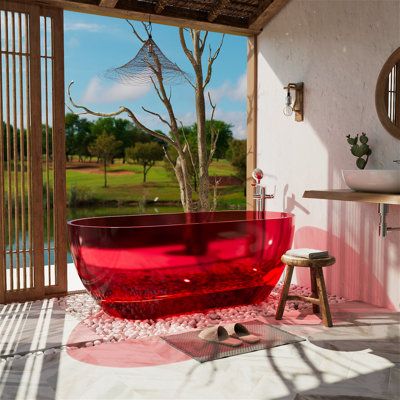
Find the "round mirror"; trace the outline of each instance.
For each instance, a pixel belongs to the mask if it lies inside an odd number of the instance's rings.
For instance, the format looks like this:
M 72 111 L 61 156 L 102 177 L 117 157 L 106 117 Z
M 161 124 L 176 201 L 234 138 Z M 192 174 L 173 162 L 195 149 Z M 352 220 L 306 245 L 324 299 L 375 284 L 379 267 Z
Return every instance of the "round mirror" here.
M 378 116 L 382 124 L 390 134 L 400 140 L 400 47 L 393 52 L 384 65 L 379 75 L 376 87 L 375 100 Z

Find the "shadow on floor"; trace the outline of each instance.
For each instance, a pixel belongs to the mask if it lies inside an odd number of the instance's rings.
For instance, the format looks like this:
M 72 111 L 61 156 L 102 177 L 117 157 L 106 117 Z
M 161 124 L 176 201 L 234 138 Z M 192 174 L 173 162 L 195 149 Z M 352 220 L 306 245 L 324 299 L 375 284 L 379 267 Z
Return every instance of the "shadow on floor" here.
M 305 371 L 318 382 L 314 388 L 300 393 L 295 383 L 296 379 L 296 373 L 279 367 L 279 363 L 270 351 L 267 351 L 267 360 L 286 388 L 291 395 L 279 398 L 280 400 L 287 399 L 293 399 L 293 394 L 297 394 L 295 400 L 320 400 L 391 399 L 400 399 L 400 313 L 389 312 L 373 307 L 369 309 L 365 304 L 362 311 L 353 303 L 353 311 L 344 311 L 335 313 L 337 323 L 332 329 L 314 325 L 307 335 L 309 344 L 305 346 L 298 344 L 293 346 L 297 356 L 306 366 Z M 293 321 L 288 330 L 304 335 L 308 332 L 306 326 L 296 325 Z
M 9 304 L 2 307 L 0 311 L 0 399 L 32 399 L 36 398 L 39 387 L 41 395 L 53 400 L 55 393 L 51 388 L 56 388 L 57 384 L 58 368 L 53 368 L 51 372 L 45 370 L 43 353 L 56 361 L 53 365 L 59 366 L 60 353 L 55 350 L 61 348 L 64 329 L 65 313 L 57 307 L 55 299 L 46 299 L 41 301 Z

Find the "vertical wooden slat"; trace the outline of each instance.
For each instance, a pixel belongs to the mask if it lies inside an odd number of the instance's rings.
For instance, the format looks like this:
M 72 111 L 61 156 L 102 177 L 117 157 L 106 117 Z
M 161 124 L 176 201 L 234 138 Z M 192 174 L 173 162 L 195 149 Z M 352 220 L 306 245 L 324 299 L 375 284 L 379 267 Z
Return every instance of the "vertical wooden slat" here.
M 253 197 L 253 189 L 252 185 L 253 181 L 252 177 L 252 173 L 255 167 L 256 169 L 257 147 L 257 50 L 257 36 L 248 37 L 247 52 L 247 149 L 246 172 L 247 179 L 246 180 L 246 196 L 247 210 L 255 210 L 255 203 Z
M 50 176 L 49 153 L 49 98 L 48 93 L 49 89 L 48 84 L 48 73 L 47 30 L 47 17 L 42 17 L 43 22 L 44 34 L 44 85 L 45 107 L 44 111 L 45 115 L 45 171 L 46 177 L 45 181 L 46 193 L 46 235 L 48 274 L 48 284 L 51 285 L 51 237 L 50 233 L 51 229 L 50 208 Z
M 8 228 L 8 243 L 9 265 L 9 281 L 7 286 L 10 290 L 14 290 L 14 281 L 13 277 L 14 273 L 13 252 L 13 246 L 12 207 L 12 187 L 11 164 L 11 152 L 10 111 L 10 82 L 9 73 L 10 69 L 9 56 L 9 33 L 8 12 L 5 10 L 5 64 L 6 94 L 6 131 L 7 175 L 7 199 L 8 205 L 7 210 L 8 214 L 7 216 L 8 220 L 7 224 Z
M 26 243 L 26 229 L 25 206 L 25 196 L 26 192 L 25 183 L 25 143 L 24 120 L 24 99 L 23 64 L 23 57 L 22 34 L 23 34 L 21 13 L 18 13 L 18 23 L 19 53 L 19 97 L 20 105 L 19 110 L 20 124 L 20 170 L 21 204 L 21 222 L 22 244 L 22 256 L 23 278 L 22 286 L 25 290 L 27 287 L 27 282 Z
M 25 49 L 26 57 L 25 80 L 26 84 L 25 88 L 26 108 L 26 130 L 27 152 L 27 199 L 28 205 L 27 209 L 28 217 L 28 232 L 29 254 L 30 287 L 33 287 L 34 278 L 33 271 L 33 255 L 32 246 L 33 240 L 32 227 L 32 223 L 31 219 L 32 215 L 32 199 L 31 190 L 32 186 L 31 161 L 31 131 L 30 126 L 31 122 L 30 99 L 30 49 L 29 24 L 30 26 L 29 18 L 30 18 L 29 14 L 25 14 Z
M 54 196 L 53 200 L 54 208 L 54 232 L 57 293 L 63 293 L 67 291 L 67 246 L 66 223 L 66 168 L 65 145 L 65 117 L 64 106 L 65 102 L 64 95 L 65 91 L 64 84 L 64 61 L 63 10 L 57 10 L 52 19 L 52 36 L 53 76 L 52 80 L 53 88 L 53 95 L 52 100 L 53 110 L 53 142 Z
M 34 180 L 32 187 L 32 215 L 35 217 L 32 219 L 33 237 L 33 255 L 34 281 L 35 293 L 39 296 L 44 296 L 44 255 L 43 222 L 42 191 L 43 186 L 42 165 L 42 154 L 41 109 L 41 74 L 40 51 L 40 16 L 38 7 L 32 7 L 30 14 L 29 34 L 30 40 L 30 109 L 32 117 L 31 120 L 31 135 L 35 138 L 31 142 L 31 173 Z
M 6 217 L 6 210 L 4 205 L 5 201 L 4 168 L 4 138 L 3 119 L 4 121 L 3 112 L 3 74 L 2 55 L 0 52 L 0 303 L 5 303 L 6 281 L 6 231 L 5 227 Z M 0 10 L 0 50 L 2 50 L 3 37 L 2 36 L 2 13 Z
M 16 289 L 21 290 L 20 277 L 20 255 L 19 236 L 20 232 L 19 227 L 19 172 L 18 141 L 17 102 L 17 78 L 16 41 L 15 18 L 16 14 L 12 11 L 11 16 L 12 46 L 12 102 L 13 124 L 13 156 L 14 172 L 13 176 L 14 180 L 14 218 L 15 240 L 16 268 Z

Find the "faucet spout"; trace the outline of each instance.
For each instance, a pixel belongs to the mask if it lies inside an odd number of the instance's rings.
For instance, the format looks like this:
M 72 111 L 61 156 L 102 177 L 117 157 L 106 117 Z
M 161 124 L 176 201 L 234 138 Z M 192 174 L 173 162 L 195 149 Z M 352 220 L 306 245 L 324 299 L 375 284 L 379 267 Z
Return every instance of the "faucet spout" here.
M 274 198 L 274 194 L 266 194 L 266 187 L 262 185 L 261 184 L 261 180 L 263 177 L 263 172 L 261 169 L 257 168 L 253 171 L 252 176 L 255 181 L 255 183 L 253 183 L 254 189 L 253 199 L 255 200 L 256 212 L 262 212 L 266 211 L 265 202 L 266 199 L 270 199 Z

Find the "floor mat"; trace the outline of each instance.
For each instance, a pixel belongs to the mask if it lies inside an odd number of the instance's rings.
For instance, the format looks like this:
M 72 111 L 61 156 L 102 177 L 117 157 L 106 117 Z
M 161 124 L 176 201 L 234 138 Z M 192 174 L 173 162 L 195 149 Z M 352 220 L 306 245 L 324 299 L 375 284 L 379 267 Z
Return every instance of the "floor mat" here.
M 252 333 L 260 337 L 260 341 L 254 344 L 244 343 L 238 347 L 230 347 L 225 345 L 204 341 L 197 336 L 201 330 L 192 331 L 174 335 L 162 336 L 162 339 L 175 348 L 181 351 L 196 360 L 202 363 L 208 361 L 229 357 L 246 353 L 298 342 L 304 341 L 305 339 L 284 331 L 280 329 L 256 320 L 241 323 Z

